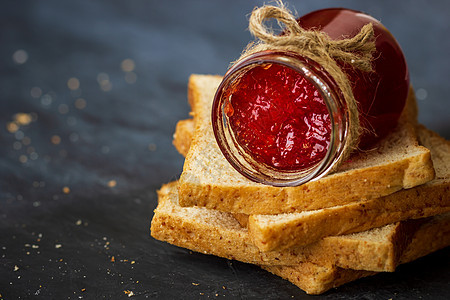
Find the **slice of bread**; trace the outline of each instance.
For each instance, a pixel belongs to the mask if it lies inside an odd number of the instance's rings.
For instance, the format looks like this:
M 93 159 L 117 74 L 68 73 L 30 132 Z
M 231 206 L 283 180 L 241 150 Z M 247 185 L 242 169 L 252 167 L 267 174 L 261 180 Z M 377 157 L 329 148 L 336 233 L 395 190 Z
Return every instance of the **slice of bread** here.
M 199 252 L 255 264 L 274 265 L 296 265 L 305 261 L 323 264 L 331 264 L 346 268 L 379 271 L 394 271 L 399 262 L 399 257 L 408 241 L 411 234 L 422 221 L 399 222 L 363 232 L 348 235 L 327 237 L 315 243 L 282 251 L 261 252 L 252 242 L 247 229 L 239 224 L 232 214 L 198 207 L 181 207 L 176 204 L 177 200 L 176 181 L 163 186 L 158 193 L 159 203 L 151 224 L 151 235 L 156 239 Z
M 242 214 L 235 214 L 238 220 L 242 224 L 248 225 L 250 233 L 255 244 L 263 251 L 278 250 L 300 245 L 305 245 L 326 236 L 344 234 L 361 231 L 399 221 L 411 218 L 422 218 L 450 211 L 450 143 L 424 127 L 419 125 L 417 130 L 421 144 L 431 150 L 431 154 L 436 170 L 436 178 L 426 184 L 410 189 L 405 189 L 383 197 L 329 208 L 297 213 L 290 213 L 275 215 L 252 215 L 248 217 Z M 181 132 L 181 128 L 186 127 L 182 132 L 184 134 L 176 133 L 177 144 L 183 145 L 183 149 L 188 149 L 193 136 L 193 119 L 182 120 L 176 130 Z M 187 129 L 190 122 L 191 130 Z M 183 154 L 187 152 L 179 151 Z
M 306 263 L 295 266 L 273 266 L 261 265 L 262 268 L 276 275 L 288 280 L 309 294 L 320 294 L 330 289 L 360 278 L 376 274 L 376 272 L 346 269 L 331 265 L 320 265 L 312 263 Z M 450 245 L 450 212 L 442 215 L 437 216 L 427 219 L 414 234 L 412 239 L 401 256 L 400 263 L 404 263 L 409 262 Z
M 151 235 L 157 239 L 198 252 L 260 265 L 265 269 L 292 282 L 308 293 L 316 294 L 349 281 L 376 273 L 364 270 L 381 271 L 393 271 L 398 264 L 409 261 L 450 245 L 450 214 L 419 220 L 400 222 L 364 232 L 342 236 L 327 237 L 313 244 L 284 251 L 261 252 L 251 241 L 246 228 L 240 226 L 239 222 L 229 213 L 197 207 L 180 207 L 177 203 L 176 181 L 163 186 L 158 192 L 159 203 L 151 224 Z M 348 270 L 342 268 L 355 268 L 363 271 Z
M 173 139 L 173 144 L 179 153 L 183 155 L 184 156 L 186 156 L 190 146 L 194 130 L 194 120 L 192 119 L 187 119 L 185 120 L 180 120 L 176 125 L 175 134 L 174 132 Z
M 297 213 L 274 215 L 253 215 L 249 217 L 248 226 L 254 243 L 261 249 L 265 251 L 276 249 L 288 248 L 295 245 L 307 244 L 327 235 L 337 235 L 360 231 L 411 218 L 422 218 L 450 211 L 450 142 L 419 125 L 418 131 L 420 143 L 430 149 L 432 158 L 436 171 L 436 178 L 429 182 L 411 189 L 402 190 L 384 197 L 359 202 L 320 210 Z
M 338 287 L 346 283 L 365 277 L 377 274 L 377 272 L 347 269 L 343 269 L 332 265 L 323 266 L 308 262 L 295 266 L 261 266 L 261 268 L 270 272 L 271 273 L 289 281 L 304 291 L 308 294 L 316 295 L 321 294 L 333 288 Z
M 410 188 L 427 182 L 435 178 L 429 150 L 417 144 L 414 125 L 416 113 L 416 108 L 412 93 L 409 105 L 402 116 L 398 127 L 387 137 L 375 146 L 374 150 L 356 154 L 341 166 L 338 172 L 296 187 L 274 187 L 253 182 L 240 175 L 224 158 L 215 141 L 211 125 L 211 104 L 215 91 L 221 80 L 220 76 L 192 75 L 189 81 L 188 93 L 195 121 L 195 134 L 186 158 L 179 184 L 180 206 L 201 206 L 222 211 L 250 214 L 276 214 L 326 208 L 384 196 L 405 188 Z

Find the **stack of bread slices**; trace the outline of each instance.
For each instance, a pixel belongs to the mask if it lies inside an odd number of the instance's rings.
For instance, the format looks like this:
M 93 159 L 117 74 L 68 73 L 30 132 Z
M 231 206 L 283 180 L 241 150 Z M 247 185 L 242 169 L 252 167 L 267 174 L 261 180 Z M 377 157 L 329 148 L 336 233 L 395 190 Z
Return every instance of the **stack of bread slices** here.
M 185 158 L 184 168 L 179 180 L 162 186 L 158 193 L 158 205 L 151 224 L 151 235 L 156 239 L 195 251 L 254 264 L 291 282 L 310 294 L 319 294 L 350 281 L 379 272 L 392 272 L 400 264 L 408 262 L 450 245 L 450 143 L 417 123 L 417 109 L 412 88 L 404 111 L 397 127 L 371 150 L 355 154 L 334 173 L 296 187 L 276 187 L 253 182 L 240 175 L 225 159 L 217 146 L 211 126 L 211 103 L 222 77 L 210 75 L 191 75 L 188 87 L 188 96 L 193 118 L 179 121 L 174 137 L 174 145 Z

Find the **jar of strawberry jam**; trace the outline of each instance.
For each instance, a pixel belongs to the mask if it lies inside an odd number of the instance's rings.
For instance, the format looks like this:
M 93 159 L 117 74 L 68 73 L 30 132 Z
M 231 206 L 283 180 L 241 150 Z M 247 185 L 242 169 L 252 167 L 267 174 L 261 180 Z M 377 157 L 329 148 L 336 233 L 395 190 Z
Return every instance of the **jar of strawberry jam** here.
M 277 186 L 295 186 L 321 177 L 334 170 L 342 160 L 345 147 L 349 144 L 350 113 L 341 88 L 327 70 L 315 60 L 292 51 L 264 50 L 244 57 L 236 62 L 227 72 L 215 95 L 212 111 L 212 123 L 215 136 L 222 153 L 235 169 L 251 180 Z M 319 30 L 327 34 L 331 40 L 340 40 L 353 37 L 368 23 L 372 23 L 376 49 L 372 56 L 372 71 L 368 72 L 355 68 L 348 62 L 336 61 L 348 80 L 357 106 L 359 126 L 357 141 L 357 149 L 369 149 L 395 127 L 405 104 L 409 88 L 409 76 L 405 58 L 395 38 L 379 21 L 368 15 L 350 9 L 325 9 L 310 13 L 298 19 L 298 24 L 305 30 Z

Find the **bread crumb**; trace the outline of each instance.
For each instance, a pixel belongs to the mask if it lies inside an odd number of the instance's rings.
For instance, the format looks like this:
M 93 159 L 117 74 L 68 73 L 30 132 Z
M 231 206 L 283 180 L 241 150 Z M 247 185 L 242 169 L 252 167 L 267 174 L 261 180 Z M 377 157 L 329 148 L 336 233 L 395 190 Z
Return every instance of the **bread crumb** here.
M 61 138 L 57 135 L 53 135 L 51 138 L 51 143 L 55 145 L 56 145 L 60 144 L 61 140 Z
M 74 77 L 70 78 L 69 79 L 67 82 L 67 85 L 70 90 L 75 90 L 79 89 L 80 85 L 80 83 L 78 79 Z
M 28 159 L 26 155 L 20 155 L 19 160 L 21 163 L 26 163 Z
M 69 194 L 70 192 L 70 188 L 66 186 L 65 187 L 64 186 L 62 190 L 64 194 Z
M 128 58 L 121 62 L 121 69 L 125 72 L 132 72 L 134 70 L 135 66 L 135 64 L 133 60 Z
M 62 247 L 62 244 L 55 244 L 55 248 L 58 249 Z
M 117 181 L 115 180 L 110 180 L 108 183 L 108 187 L 115 187 L 117 185 Z
M 193 281 L 192 285 L 197 286 L 200 284 L 198 283 L 194 283 Z
M 19 269 L 19 268 L 16 264 L 14 267 L 14 271 L 18 271 Z
M 80 226 L 82 224 L 82 220 L 80 219 L 78 220 L 77 220 L 75 224 L 78 226 Z
M 14 133 L 18 131 L 19 130 L 19 126 L 15 123 L 13 122 L 9 122 L 11 123 L 7 123 L 7 129 L 10 133 Z
M 75 103 L 75 107 L 78 109 L 80 109 L 80 110 L 85 108 L 86 106 L 86 100 L 83 99 L 83 98 L 80 98 L 76 99 Z
M 115 262 L 115 258 L 116 257 L 112 256 L 110 261 L 113 262 Z
M 18 113 L 14 115 L 14 122 L 19 125 L 28 125 L 32 120 L 32 118 L 30 114 L 26 113 Z
M 127 296 L 128 294 L 128 297 L 132 297 L 134 295 L 133 291 L 128 290 L 124 290 L 124 292 Z
M 81 291 L 82 292 L 86 291 L 86 289 L 84 288 L 82 288 Z

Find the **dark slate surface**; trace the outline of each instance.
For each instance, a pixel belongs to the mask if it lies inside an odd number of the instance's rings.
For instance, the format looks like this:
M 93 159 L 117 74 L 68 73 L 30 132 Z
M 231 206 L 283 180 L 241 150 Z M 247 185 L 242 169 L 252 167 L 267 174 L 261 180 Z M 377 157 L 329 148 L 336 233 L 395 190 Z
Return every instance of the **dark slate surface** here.
M 163 183 L 176 179 L 181 172 L 183 160 L 170 143 L 177 120 L 187 117 L 186 86 L 189 73 L 221 74 L 251 38 L 247 30 L 247 16 L 260 1 L 148 1 L 141 0 L 67 1 L 4 1 L 0 6 L 0 299 L 126 299 L 132 291 L 135 298 L 184 299 L 226 298 L 231 299 L 305 299 L 310 297 L 291 284 L 250 265 L 194 253 L 153 240 L 149 235 L 149 223 L 157 201 L 155 192 Z M 356 1 L 300 1 L 291 3 L 300 14 L 319 8 L 338 5 L 366 11 L 378 18 L 393 32 L 403 46 L 410 66 L 412 81 L 418 91 L 421 122 L 450 139 L 450 76 L 449 3 L 444 1 Z M 315 299 L 448 299 L 450 291 L 450 251 L 446 249 L 402 267 L 392 274 L 382 274 L 355 282 L 329 292 Z M 25 113 L 33 119 L 30 123 L 16 128 L 11 124 L 16 113 Z M 134 67 L 122 68 L 121 63 L 128 58 L 134 62 Z

